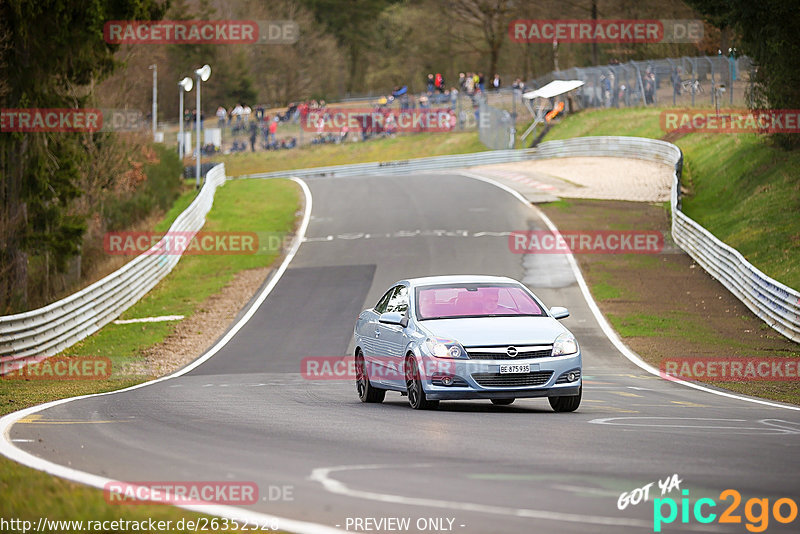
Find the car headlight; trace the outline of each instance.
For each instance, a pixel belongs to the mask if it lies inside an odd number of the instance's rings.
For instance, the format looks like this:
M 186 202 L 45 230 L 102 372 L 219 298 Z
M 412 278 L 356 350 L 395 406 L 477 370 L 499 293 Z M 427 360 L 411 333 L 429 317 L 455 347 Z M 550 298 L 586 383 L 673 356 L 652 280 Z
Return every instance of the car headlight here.
M 567 333 L 561 333 L 556 339 L 553 346 L 552 356 L 560 356 L 578 353 L 578 343 L 572 335 Z
M 453 340 L 435 337 L 428 337 L 424 344 L 425 348 L 430 355 L 439 358 L 466 358 L 466 353 L 457 341 Z

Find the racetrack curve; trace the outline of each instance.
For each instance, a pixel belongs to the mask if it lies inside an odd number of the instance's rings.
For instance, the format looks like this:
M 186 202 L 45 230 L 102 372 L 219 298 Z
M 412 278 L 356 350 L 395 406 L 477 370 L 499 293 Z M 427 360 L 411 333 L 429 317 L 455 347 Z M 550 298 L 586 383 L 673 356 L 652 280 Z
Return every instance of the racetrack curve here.
M 129 391 L 77 400 L 50 408 L 11 427 L 9 435 L 17 447 L 49 461 L 121 481 L 232 480 L 257 482 L 265 498 L 269 486 L 293 485 L 292 500 L 261 501 L 252 510 L 344 529 L 348 517 L 411 517 L 412 528 L 418 518 L 452 517 L 455 532 L 652 532 L 652 503 L 617 510 L 619 494 L 677 473 L 692 496 L 718 498 L 721 491 L 732 487 L 748 497 L 799 499 L 800 412 L 723 397 L 665 381 L 644 372 L 621 355 L 599 328 L 563 255 L 520 256 L 509 251 L 506 231 L 545 228 L 534 212 L 501 188 L 454 173 L 307 179 L 314 203 L 306 240 L 277 284 L 249 321 L 214 357 L 184 375 Z M 373 304 L 395 280 L 423 275 L 472 273 L 509 276 L 525 281 L 548 306 L 565 305 L 572 314 L 564 323 L 582 343 L 585 381 L 583 403 L 576 414 L 553 414 L 546 399 L 519 400 L 511 407 L 495 407 L 486 401 L 442 402 L 438 411 L 412 411 L 401 395 L 390 392 L 382 405 L 361 404 L 351 381 L 309 381 L 299 375 L 303 357 L 338 356 L 351 353 L 352 328 L 358 311 Z M 745 526 L 692 523 L 666 526 L 664 531 L 695 530 L 745 532 Z M 796 531 L 798 521 L 785 527 L 772 520 L 768 531 Z

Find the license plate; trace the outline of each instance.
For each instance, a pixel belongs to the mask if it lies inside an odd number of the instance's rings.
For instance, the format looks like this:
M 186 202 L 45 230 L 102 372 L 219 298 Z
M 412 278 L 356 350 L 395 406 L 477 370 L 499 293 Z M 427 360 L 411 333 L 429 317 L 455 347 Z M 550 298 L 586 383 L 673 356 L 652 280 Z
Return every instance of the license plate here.
M 500 364 L 500 374 L 530 373 L 530 364 Z

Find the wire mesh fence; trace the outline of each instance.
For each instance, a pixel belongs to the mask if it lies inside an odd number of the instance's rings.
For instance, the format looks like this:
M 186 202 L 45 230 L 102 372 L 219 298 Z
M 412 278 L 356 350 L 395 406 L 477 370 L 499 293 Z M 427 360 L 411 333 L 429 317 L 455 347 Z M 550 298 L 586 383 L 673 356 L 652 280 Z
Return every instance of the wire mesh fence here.
M 556 80 L 579 80 L 585 83 L 581 87 L 554 99 L 544 106 L 544 111 L 552 109 L 558 99 L 563 101 L 566 114 L 584 109 L 601 108 L 646 107 L 749 107 L 749 95 L 752 88 L 751 75 L 754 65 L 748 57 L 727 57 L 721 55 L 656 59 L 589 67 L 577 67 L 552 72 L 526 82 L 523 91 L 509 88 L 486 93 L 485 98 L 489 116 L 500 116 L 502 111 L 508 112 L 513 123 L 530 122 L 534 116 L 533 106 L 527 106 L 522 96 L 525 92 L 538 89 Z M 481 130 L 481 140 L 491 148 L 510 146 L 517 131 L 498 120 L 497 130 L 493 132 Z

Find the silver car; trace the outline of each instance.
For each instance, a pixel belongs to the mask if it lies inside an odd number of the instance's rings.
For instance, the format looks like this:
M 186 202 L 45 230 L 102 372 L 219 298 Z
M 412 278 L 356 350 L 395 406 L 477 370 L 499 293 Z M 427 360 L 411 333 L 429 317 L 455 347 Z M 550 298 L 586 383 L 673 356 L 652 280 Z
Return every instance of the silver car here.
M 483 276 L 438 276 L 398 281 L 381 297 L 375 306 L 360 313 L 354 329 L 356 387 L 362 402 L 382 402 L 387 391 L 397 391 L 407 396 L 412 409 L 436 408 L 441 400 L 464 399 L 488 399 L 496 405 L 509 405 L 517 398 L 546 397 L 555 412 L 571 412 L 579 407 L 582 394 L 582 361 L 579 345 L 575 338 L 558 320 L 569 316 L 567 308 L 555 307 L 547 310 L 538 298 L 520 282 L 505 277 Z

